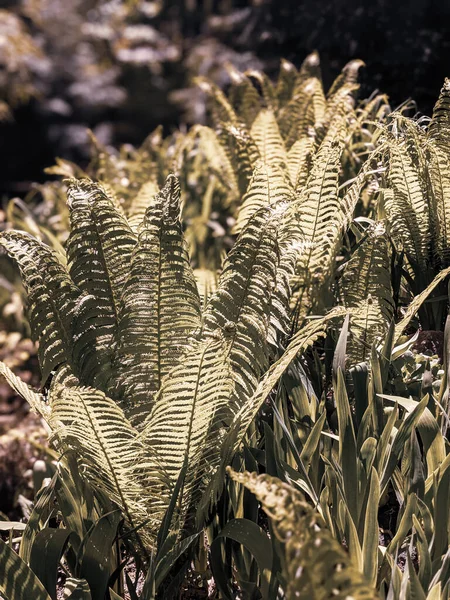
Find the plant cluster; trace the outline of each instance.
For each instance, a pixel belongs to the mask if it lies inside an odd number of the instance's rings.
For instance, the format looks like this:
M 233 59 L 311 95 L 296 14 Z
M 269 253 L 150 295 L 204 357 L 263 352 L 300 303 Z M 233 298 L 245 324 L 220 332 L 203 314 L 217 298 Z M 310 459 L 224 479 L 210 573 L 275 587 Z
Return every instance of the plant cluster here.
M 445 82 L 431 119 L 409 118 L 407 104 L 392 112 L 384 94 L 357 101 L 359 61 L 349 63 L 326 93 L 323 88 L 318 54 L 311 54 L 299 69 L 284 60 L 275 84 L 263 72 L 229 69 L 231 84 L 226 94 L 207 78 L 197 79 L 208 100 L 212 126 L 196 126 L 165 138 L 156 129 L 138 149 L 109 150 L 93 138 L 93 160 L 86 173 L 63 159 L 49 171 L 64 178 L 47 198 L 50 210 L 34 217 L 27 204 L 11 204 L 10 218 L 28 231 L 7 228 L 0 236 L 1 247 L 18 265 L 26 292 L 32 338 L 38 342 L 41 390 L 31 389 L 2 362 L 0 372 L 47 424 L 55 463 L 50 461 L 27 523 L 0 523 L 10 534 L 8 543 L 0 542 L 0 589 L 8 600 L 56 598 L 57 575 L 64 573 L 64 599 L 171 598 L 195 588 L 196 597 L 251 598 L 359 598 L 445 600 L 450 591 L 448 389 L 450 324 L 446 326 L 450 195 L 450 85 Z M 442 357 L 427 351 L 424 333 L 444 329 Z

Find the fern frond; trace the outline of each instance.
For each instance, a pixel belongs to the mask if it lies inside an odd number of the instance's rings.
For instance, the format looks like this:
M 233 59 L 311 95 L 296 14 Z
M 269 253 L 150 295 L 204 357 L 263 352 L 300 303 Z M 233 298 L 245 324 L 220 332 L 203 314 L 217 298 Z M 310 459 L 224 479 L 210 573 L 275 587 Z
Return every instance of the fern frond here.
M 433 248 L 438 256 L 438 261 L 440 265 L 445 267 L 450 264 L 450 166 L 449 159 L 441 147 L 429 142 L 427 149 L 429 158 L 428 171 L 431 195 L 431 214 L 434 227 L 431 233 Z
M 227 62 L 226 68 L 231 81 L 231 85 L 228 95 L 230 102 L 238 115 L 246 125 L 250 128 L 254 120 L 261 109 L 261 99 L 256 89 L 247 76 L 239 71 L 231 64 Z
M 46 382 L 51 372 L 62 364 L 72 364 L 73 324 L 79 292 L 71 280 L 66 270 L 58 260 L 56 254 L 46 245 L 24 232 L 8 231 L 0 234 L 0 244 L 17 264 L 27 293 L 29 317 L 33 340 L 39 342 L 38 355 L 42 376 L 42 383 Z
M 193 271 L 195 279 L 196 279 L 197 287 L 200 299 L 200 303 L 202 308 L 206 308 L 209 299 L 216 290 L 217 289 L 218 277 L 217 272 L 211 270 L 206 268 L 198 268 Z
M 251 137 L 254 141 L 259 151 L 259 154 L 264 164 L 269 165 L 282 163 L 287 165 L 287 160 L 286 149 L 278 127 L 278 123 L 272 110 L 264 109 L 260 111 L 253 124 L 250 133 Z
M 205 77 L 196 77 L 194 81 L 199 87 L 208 97 L 210 99 L 213 121 L 216 127 L 219 127 L 221 123 L 228 123 L 237 126 L 241 123 L 240 122 L 235 111 L 228 100 L 225 95 L 219 87 Z
M 50 409 L 47 403 L 46 403 L 42 394 L 36 392 L 19 377 L 2 361 L 0 361 L 0 375 L 2 375 L 13 390 L 20 396 L 27 401 L 32 411 L 37 413 L 46 420 L 48 420 L 50 413 Z
M 148 519 L 159 521 L 156 512 L 148 516 L 141 499 L 145 495 L 138 457 L 144 453 L 143 448 L 137 437 L 137 432 L 126 419 L 122 411 L 115 402 L 100 391 L 92 388 L 52 385 L 49 395 L 51 410 L 50 424 L 53 431 L 53 435 L 65 449 L 73 449 L 76 453 L 81 469 L 93 486 L 105 492 L 122 509 L 130 527 L 136 527 Z
M 155 195 L 158 193 L 159 189 L 158 185 L 153 181 L 148 181 L 142 185 L 139 191 L 129 204 L 126 214 L 128 222 L 132 231 L 137 234 L 139 227 L 143 221 L 146 210 L 150 205 Z
M 312 165 L 312 159 L 315 149 L 315 141 L 313 136 L 305 136 L 294 142 L 294 143 L 288 152 L 288 168 L 290 180 L 294 190 L 298 191 L 302 189 L 306 182 Z
M 362 60 L 358 59 L 354 59 L 347 63 L 344 67 L 339 75 L 335 80 L 329 90 L 327 94 L 327 98 L 331 98 L 333 96 L 346 84 L 357 84 L 358 80 L 359 70 L 366 65 Z
M 99 184 L 86 180 L 72 180 L 68 187 L 68 200 L 70 212 L 71 230 L 67 244 L 67 251 L 70 276 L 75 283 L 88 297 L 80 303 L 84 311 L 78 329 L 82 337 L 77 343 L 78 353 L 82 361 L 81 370 L 88 384 L 98 385 L 104 390 L 107 381 L 112 375 L 110 367 L 115 330 L 117 325 L 121 297 L 124 285 L 129 274 L 131 254 L 137 240 L 125 217 L 121 215 Z M 96 336 L 93 344 L 91 338 L 91 329 Z
M 434 107 L 431 120 L 429 124 L 427 132 L 429 138 L 441 146 L 450 159 L 450 146 L 449 142 L 450 124 L 450 80 L 446 77 L 438 99 Z
M 285 200 L 289 200 L 293 198 L 293 191 L 287 178 L 284 164 L 280 164 L 272 163 L 268 165 L 261 162 L 256 165 L 247 191 L 243 199 L 237 215 L 237 220 L 233 230 L 234 233 L 239 233 L 243 229 L 254 214 L 260 209 L 264 207 L 276 205 L 280 201 Z
M 278 100 L 275 87 L 272 82 L 266 74 L 260 71 L 256 70 L 251 70 L 244 73 L 251 79 L 255 79 L 258 83 L 260 87 L 262 94 L 263 106 L 276 114 L 278 107 Z
M 354 364 L 365 361 L 370 354 L 373 343 L 380 339 L 387 332 L 394 313 L 394 305 L 390 277 L 390 259 L 388 249 L 388 241 L 384 225 L 378 222 L 367 231 L 367 237 L 354 253 L 346 265 L 340 283 L 343 303 L 345 307 L 349 309 L 351 315 L 350 324 L 351 337 L 347 347 L 347 352 L 350 362 Z
M 185 462 L 188 466 L 184 481 L 180 504 L 182 522 L 194 496 L 201 493 L 215 469 L 220 453 L 220 442 L 224 435 L 226 424 L 230 422 L 233 412 L 231 401 L 234 387 L 229 358 L 230 334 L 217 331 L 213 334 L 207 334 L 200 340 L 194 341 L 163 383 L 141 437 L 145 445 L 150 447 L 156 456 L 161 457 L 165 470 L 174 485 Z
M 287 598 L 311 598 L 315 600 L 326 600 L 333 597 L 339 600 L 346 600 L 353 598 L 360 600 L 375 600 L 376 592 L 369 585 L 353 563 L 349 555 L 326 527 L 325 521 L 318 511 L 308 504 L 300 491 L 274 477 L 247 472 L 239 473 L 228 467 L 227 472 L 231 479 L 242 484 L 254 494 L 271 520 L 275 535 L 284 545 L 283 575 L 287 585 L 286 592 Z
M 232 340 L 230 346 L 230 358 L 236 386 L 237 404 L 241 403 L 251 396 L 258 382 L 261 372 L 267 365 L 268 352 L 267 341 L 271 301 L 275 286 L 280 256 L 278 235 L 289 204 L 280 202 L 276 207 L 269 207 L 259 210 L 247 224 L 227 257 L 220 277 L 217 291 L 210 299 L 203 318 L 203 327 L 207 332 L 219 329 L 232 332 Z
M 281 109 L 291 98 L 295 87 L 298 74 L 296 67 L 290 62 L 282 58 L 280 66 L 279 74 L 276 86 L 276 93 L 278 101 L 278 105 Z
M 297 218 L 301 226 L 307 247 L 298 260 L 291 283 L 293 291 L 292 303 L 297 319 L 306 314 L 312 307 L 314 301 L 320 297 L 319 288 L 326 283 L 335 260 L 345 221 L 348 217 L 345 208 L 345 204 L 341 203 L 338 196 L 338 187 L 341 155 L 344 147 L 343 134 L 344 130 L 337 125 L 336 132 L 325 139 L 318 151 L 314 161 L 313 167 L 300 200 L 296 203 L 298 208 Z M 315 291 L 312 295 L 311 286 L 315 286 Z
M 168 177 L 166 184 L 146 213 L 140 231 L 137 245 L 131 257 L 129 268 L 129 276 L 123 288 L 117 335 L 117 349 L 114 361 L 118 389 L 117 393 L 124 411 L 133 423 L 137 423 L 150 411 L 155 393 L 160 388 L 163 378 L 171 370 L 187 342 L 187 338 L 200 324 L 200 302 L 183 235 L 180 220 L 180 188 L 177 180 L 173 175 Z
M 312 51 L 304 60 L 299 70 L 297 79 L 296 83 L 296 87 L 298 87 L 307 79 L 312 77 L 316 78 L 321 81 L 320 57 L 317 51 Z
M 385 204 L 390 211 L 390 217 L 393 227 L 400 230 L 405 228 L 400 222 L 405 220 L 410 233 L 409 239 L 404 238 L 405 250 L 409 259 L 419 265 L 425 266 L 428 260 L 429 236 L 429 207 L 421 186 L 418 174 L 406 149 L 401 142 L 393 141 L 389 144 L 389 156 L 390 160 L 388 180 L 394 192 L 394 205 Z
M 301 86 L 295 88 L 294 93 L 292 98 L 279 113 L 279 127 L 287 148 L 289 149 L 297 140 L 304 136 L 309 135 L 311 129 L 323 120 L 326 107 L 326 103 L 321 81 L 316 78 L 309 78 L 302 82 Z

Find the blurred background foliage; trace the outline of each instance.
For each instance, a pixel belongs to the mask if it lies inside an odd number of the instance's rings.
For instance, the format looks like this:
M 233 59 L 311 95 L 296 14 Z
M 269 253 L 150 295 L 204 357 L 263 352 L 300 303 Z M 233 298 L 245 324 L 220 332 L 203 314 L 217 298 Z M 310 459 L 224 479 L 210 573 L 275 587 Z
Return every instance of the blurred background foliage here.
M 393 107 L 412 95 L 423 113 L 429 114 L 447 69 L 446 63 L 450 41 L 448 20 L 450 5 L 432 0 L 400 0 L 394 3 L 383 0 L 364 3 L 359 0 L 336 0 L 332 2 L 253 0 L 3 0 L 0 5 L 0 195 L 8 197 L 29 192 L 30 182 L 44 180 L 43 170 L 57 155 L 85 165 L 88 160 L 89 150 L 86 128 L 91 128 L 102 143 L 117 145 L 126 142 L 139 146 L 149 131 L 162 124 L 166 133 L 181 125 L 205 121 L 204 97 L 192 84 L 193 77 L 203 74 L 223 87 L 229 80 L 224 64 L 230 62 L 240 69 L 261 68 L 270 76 L 276 74 L 281 56 L 296 63 L 313 50 L 319 50 L 325 87 L 329 86 L 343 64 L 353 58 L 362 58 L 367 64 L 366 74 L 362 75 L 362 94 L 371 93 L 378 84 L 389 96 Z

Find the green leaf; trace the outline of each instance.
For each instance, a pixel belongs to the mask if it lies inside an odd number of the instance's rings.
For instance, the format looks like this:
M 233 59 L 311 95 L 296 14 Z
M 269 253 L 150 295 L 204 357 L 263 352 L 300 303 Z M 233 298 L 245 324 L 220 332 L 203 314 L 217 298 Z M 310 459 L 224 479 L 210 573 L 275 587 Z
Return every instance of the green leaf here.
M 39 579 L 27 565 L 12 549 L 0 539 L 0 592 L 5 596 L 5 600 L 52 600 Z
M 58 568 L 59 568 L 61 559 L 71 536 L 76 534 L 66 529 L 59 529 L 45 528 L 38 533 L 35 539 L 31 550 L 30 559 L 30 567 L 39 578 L 52 598 L 52 600 L 56 600 Z
M 247 519 L 232 519 L 225 526 L 216 537 L 211 546 L 211 566 L 215 580 L 221 592 L 226 598 L 230 599 L 234 597 L 229 586 L 228 579 L 224 570 L 221 548 L 221 543 L 222 538 L 228 538 L 241 544 L 253 555 L 257 562 L 260 570 L 261 578 L 265 581 L 264 586 L 268 585 L 267 577 L 272 567 L 272 545 L 266 533 L 255 523 Z

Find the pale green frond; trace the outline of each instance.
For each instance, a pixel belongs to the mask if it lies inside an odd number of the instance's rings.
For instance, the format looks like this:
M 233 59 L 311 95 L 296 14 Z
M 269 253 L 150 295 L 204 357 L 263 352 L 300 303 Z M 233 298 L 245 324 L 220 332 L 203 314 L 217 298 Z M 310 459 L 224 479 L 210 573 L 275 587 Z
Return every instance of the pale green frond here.
M 357 84 L 358 80 L 359 70 L 366 65 L 362 60 L 358 59 L 354 59 L 347 63 L 342 70 L 342 71 L 332 84 L 327 94 L 327 98 L 331 98 L 333 96 L 346 84 Z
M 214 294 L 217 289 L 218 279 L 218 273 L 209 269 L 205 268 L 198 268 L 193 271 L 196 281 L 202 309 L 206 308 L 208 302 L 210 297 Z
M 307 502 L 303 494 L 298 490 L 275 477 L 246 472 L 238 473 L 228 467 L 227 473 L 233 480 L 242 484 L 255 495 L 270 519 L 277 539 L 283 544 L 284 552 L 282 563 L 283 575 L 287 585 L 286 598 L 310 598 L 314 600 L 327 600 L 332 597 L 338 600 L 375 600 L 377 596 L 375 590 L 370 587 L 363 574 L 359 572 L 349 555 L 326 527 L 325 521 L 319 512 Z
M 42 383 L 46 382 L 51 372 L 62 364 L 71 364 L 72 360 L 73 332 L 73 323 L 79 291 L 70 278 L 66 270 L 59 261 L 56 254 L 46 245 L 24 232 L 8 231 L 0 234 L 0 244 L 19 267 L 24 285 L 27 292 L 29 317 L 33 340 L 39 341 L 38 355 L 42 374 Z
M 320 57 L 317 51 L 314 51 L 306 57 L 302 63 L 298 73 L 296 84 L 296 88 L 302 85 L 305 80 L 312 77 L 316 78 L 321 81 Z
M 174 485 L 186 460 L 188 466 L 184 481 L 181 497 L 181 517 L 183 522 L 186 511 L 193 501 L 193 496 L 201 493 L 213 474 L 220 456 L 220 444 L 226 430 L 226 425 L 230 423 L 234 412 L 231 401 L 234 386 L 231 371 L 229 356 L 232 333 L 216 331 L 212 334 L 205 334 L 200 341 L 194 341 L 163 383 L 141 437 L 145 445 L 150 447 L 156 456 L 161 458 L 165 469 Z
M 393 141 L 389 145 L 389 169 L 388 180 L 394 192 L 394 204 L 398 207 L 392 206 L 391 217 L 393 227 L 402 227 L 397 221 L 404 219 L 410 231 L 412 244 L 405 245 L 405 250 L 409 259 L 420 265 L 425 265 L 428 259 L 429 237 L 429 207 L 427 199 L 424 194 L 417 171 L 404 145 L 400 142 Z
M 346 119 L 351 122 L 352 117 L 356 119 L 355 108 L 355 95 L 359 88 L 359 84 L 345 83 L 337 91 L 327 102 L 324 113 L 317 123 L 316 128 L 316 140 L 319 145 L 323 140 L 329 129 L 333 127 L 336 120 Z
M 281 59 L 279 74 L 276 86 L 276 93 L 278 100 L 278 104 L 281 109 L 291 98 L 294 90 L 297 78 L 298 72 L 295 66 L 290 62 L 284 59 Z
M 278 117 L 280 130 L 282 136 L 288 149 L 299 139 L 310 134 L 314 127 L 323 120 L 326 108 L 326 102 L 321 81 L 317 78 L 312 77 L 303 81 L 301 86 L 296 87 L 292 98 L 279 113 Z
M 399 339 L 409 324 L 416 313 L 438 285 L 450 275 L 450 267 L 447 267 L 438 273 L 433 280 L 421 293 L 416 296 L 408 306 L 401 320 L 395 325 L 394 344 L 398 343 Z
M 239 192 L 242 196 L 246 191 L 255 166 L 261 158 L 260 152 L 255 142 L 245 128 L 234 126 L 224 126 L 223 137 L 226 142 L 229 149 L 231 163 L 237 175 Z
M 223 123 L 228 123 L 236 126 L 240 124 L 238 116 L 223 92 L 216 84 L 204 77 L 196 77 L 194 81 L 205 94 L 207 94 L 211 104 L 211 109 L 214 125 L 219 126 Z
M 247 127 L 251 127 L 254 120 L 261 109 L 261 99 L 255 87 L 246 75 L 242 73 L 230 63 L 226 63 L 226 68 L 231 81 L 231 85 L 228 94 L 229 99 L 236 112 L 240 118 L 245 123 Z
M 0 375 L 2 375 L 13 390 L 20 396 L 27 401 L 30 406 L 31 410 L 37 413 L 45 419 L 48 420 L 50 412 L 48 404 L 46 403 L 42 394 L 36 392 L 19 377 L 2 361 L 0 361 Z
M 158 185 L 153 181 L 148 181 L 142 185 L 139 191 L 130 203 L 130 204 L 127 210 L 126 216 L 131 229 L 137 234 L 140 226 L 144 218 L 145 213 L 147 209 L 151 204 L 154 197 L 159 191 Z
M 117 336 L 117 349 L 113 366 L 118 389 L 114 395 L 118 397 L 125 412 L 133 423 L 138 423 L 150 411 L 155 393 L 160 387 L 163 379 L 176 363 L 190 334 L 200 326 L 200 301 L 186 246 L 184 241 L 180 219 L 180 188 L 177 180 L 172 174 L 147 211 L 140 229 L 138 241 L 128 268 L 129 275 L 123 289 Z
M 312 160 L 315 150 L 315 141 L 313 136 L 304 136 L 296 141 L 291 147 L 287 154 L 288 162 L 288 168 L 290 180 L 294 190 L 299 191 L 302 189 L 306 182 L 311 168 L 312 168 Z
M 263 106 L 268 109 L 275 113 L 277 112 L 278 108 L 278 100 L 275 87 L 269 77 L 264 73 L 260 71 L 256 70 L 251 70 L 244 73 L 250 78 L 255 79 L 258 83 L 260 87 L 262 94 Z
M 274 205 L 283 200 L 289 200 L 293 198 L 293 190 L 287 177 L 284 164 L 271 163 L 267 165 L 259 161 L 255 167 L 248 189 L 242 200 L 242 204 L 238 211 L 236 223 L 233 229 L 233 233 L 240 233 L 254 214 L 261 208 Z
M 302 230 L 307 247 L 298 258 L 294 276 L 291 281 L 293 294 L 291 303 L 297 319 L 309 312 L 316 301 L 320 299 L 320 288 L 328 281 L 338 250 L 345 223 L 348 217 L 345 205 L 340 200 L 338 193 L 340 162 L 344 146 L 343 137 L 344 128 L 336 124 L 336 131 L 328 136 L 321 145 L 316 155 L 312 169 L 300 199 L 297 203 L 297 218 Z
M 281 377 L 295 358 L 300 356 L 318 340 L 324 337 L 328 331 L 329 323 L 336 318 L 341 318 L 348 313 L 343 307 L 336 307 L 326 315 L 310 321 L 294 334 L 282 356 L 269 368 L 260 381 L 252 397 L 244 403 L 236 415 L 234 420 L 232 429 L 235 429 L 237 433 L 230 431 L 230 437 L 235 436 L 234 444 L 234 448 L 237 449 L 249 426 L 256 416 L 261 407 Z
M 87 294 L 87 298 L 81 300 L 79 309 L 83 309 L 77 328 L 82 338 L 77 341 L 77 353 L 82 359 L 81 369 L 86 383 L 93 384 L 99 383 L 103 389 L 107 380 L 111 377 L 110 364 L 113 348 L 114 335 L 117 325 L 120 302 L 124 285 L 129 274 L 131 254 L 137 240 L 127 221 L 115 207 L 100 185 L 87 180 L 71 180 L 68 190 L 68 200 L 70 211 L 71 230 L 67 244 L 67 251 L 70 275 L 78 287 Z
M 221 186 L 226 192 L 228 196 L 227 204 L 229 204 L 238 197 L 238 183 L 236 178 L 236 174 L 230 159 L 228 150 L 224 147 L 215 131 L 208 127 L 199 125 L 193 127 L 187 137 L 192 139 L 195 143 L 195 160 L 193 166 L 194 172 L 202 173 L 205 169 L 205 160 L 208 166 L 207 171 L 208 180 L 214 174 Z
M 387 234 L 383 223 L 376 223 L 366 233 L 366 237 L 356 250 L 345 266 L 340 285 L 343 304 L 351 312 L 350 331 L 351 336 L 347 346 L 347 354 L 352 365 L 367 360 L 371 353 L 372 345 L 381 339 L 385 335 L 394 316 L 394 304 L 392 294 L 390 274 L 390 259 Z
M 450 157 L 450 145 L 449 141 L 450 125 L 450 79 L 446 77 L 438 99 L 434 107 L 431 121 L 429 124 L 427 132 L 429 138 L 441 146 L 448 156 Z
M 428 167 L 429 182 L 431 190 L 431 212 L 433 227 L 431 234 L 433 244 L 433 248 L 438 255 L 439 260 L 439 264 L 445 267 L 450 263 L 450 166 L 449 159 L 445 152 L 438 146 L 433 143 L 428 143 L 427 148 L 429 158 Z
M 256 118 L 251 129 L 250 134 L 258 149 L 261 159 L 266 165 L 270 165 L 282 163 L 287 164 L 287 160 L 286 149 L 278 127 L 278 123 L 272 110 L 267 109 L 263 109 Z
M 52 384 L 49 396 L 51 411 L 50 423 L 55 437 L 62 448 L 74 450 L 80 465 L 81 472 L 87 477 L 91 484 L 106 493 L 123 511 L 129 526 L 133 528 L 143 523 L 149 517 L 156 520 L 156 515 L 147 515 L 142 499 L 145 494 L 143 484 L 148 478 L 141 473 L 138 457 L 144 454 L 142 446 L 137 437 L 137 431 L 133 428 L 116 402 L 109 398 L 102 392 L 96 389 L 85 387 L 70 387 Z
M 204 330 L 209 331 L 220 329 L 231 332 L 230 357 L 236 388 L 237 403 L 241 404 L 252 395 L 263 369 L 267 366 L 268 354 L 267 339 L 270 317 L 270 308 L 274 293 L 279 293 L 275 288 L 280 259 L 279 235 L 289 203 L 280 203 L 276 206 L 261 209 L 256 213 L 243 230 L 234 246 L 228 255 L 221 274 L 217 291 L 211 298 L 204 314 L 203 323 Z

